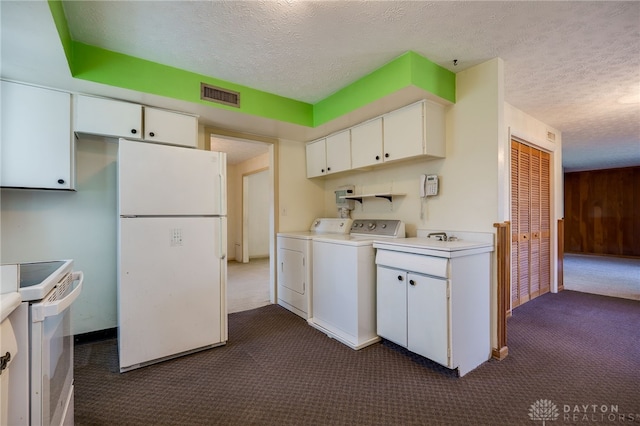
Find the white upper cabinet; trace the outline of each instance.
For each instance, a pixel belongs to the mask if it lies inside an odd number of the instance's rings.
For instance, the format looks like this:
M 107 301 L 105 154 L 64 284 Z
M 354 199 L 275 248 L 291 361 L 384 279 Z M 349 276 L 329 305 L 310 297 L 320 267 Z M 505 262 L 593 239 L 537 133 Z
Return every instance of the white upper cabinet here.
M 326 137 L 317 141 L 309 142 L 306 146 L 307 177 L 309 178 L 321 176 L 326 174 Z
M 383 162 L 383 141 L 382 118 L 380 117 L 351 128 L 351 140 L 352 168 L 355 169 L 375 165 Z
M 74 132 L 133 139 L 143 139 L 142 124 L 142 105 L 109 99 L 88 96 L 76 95 Z
M 326 137 L 326 156 L 327 174 L 335 173 L 351 169 L 350 129 L 336 134 Z
M 383 115 L 384 161 L 392 161 L 420 156 L 428 156 L 438 158 L 445 158 L 445 134 L 444 107 L 429 101 L 422 101 Z
M 196 116 L 165 110 L 117 100 L 81 95 L 76 96 L 74 131 L 78 133 L 93 134 L 112 137 L 142 140 L 191 147 L 197 147 L 198 123 Z
M 307 144 L 307 177 L 312 177 L 349 170 L 369 167 L 379 164 L 418 157 L 433 158 L 444 158 L 446 153 L 445 126 L 445 107 L 430 101 L 423 100 L 383 115 L 322 139 Z M 318 157 L 322 151 L 319 145 L 314 144 L 325 140 L 324 160 Z M 331 147 L 333 141 L 336 147 Z
M 22 84 L 1 81 L 1 123 L 1 187 L 56 189 L 71 190 L 75 189 L 75 147 L 71 129 L 71 94 Z
M 350 131 L 346 130 L 319 140 L 309 142 L 306 147 L 307 178 L 317 177 L 351 169 Z
M 149 107 L 144 107 L 144 139 L 149 141 L 158 142 L 197 148 L 198 126 L 197 117 L 190 115 Z

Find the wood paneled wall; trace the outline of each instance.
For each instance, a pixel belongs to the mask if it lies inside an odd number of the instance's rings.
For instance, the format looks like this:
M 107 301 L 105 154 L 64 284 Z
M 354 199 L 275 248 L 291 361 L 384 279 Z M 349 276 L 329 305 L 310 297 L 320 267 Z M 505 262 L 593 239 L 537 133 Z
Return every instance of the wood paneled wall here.
M 640 257 L 640 167 L 625 168 L 565 173 L 564 180 L 565 238 L 565 251 L 571 253 L 581 253 Z

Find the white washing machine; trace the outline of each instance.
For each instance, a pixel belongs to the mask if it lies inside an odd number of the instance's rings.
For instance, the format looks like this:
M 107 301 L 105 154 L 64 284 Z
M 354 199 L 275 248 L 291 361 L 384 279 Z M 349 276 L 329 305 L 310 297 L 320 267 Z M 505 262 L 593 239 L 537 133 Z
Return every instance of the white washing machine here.
M 398 220 L 353 220 L 350 235 L 332 235 L 318 236 L 313 239 L 313 274 L 312 315 L 308 320 L 309 324 L 353 349 L 357 350 L 377 342 L 381 339 L 376 333 L 376 273 L 374 241 L 405 237 L 405 224 Z
M 277 292 L 278 304 L 306 319 L 310 318 L 312 305 L 311 299 L 312 295 L 312 241 L 315 237 L 323 235 L 347 235 L 350 231 L 352 220 L 341 218 L 319 218 L 314 220 L 308 231 L 290 232 L 277 233 Z

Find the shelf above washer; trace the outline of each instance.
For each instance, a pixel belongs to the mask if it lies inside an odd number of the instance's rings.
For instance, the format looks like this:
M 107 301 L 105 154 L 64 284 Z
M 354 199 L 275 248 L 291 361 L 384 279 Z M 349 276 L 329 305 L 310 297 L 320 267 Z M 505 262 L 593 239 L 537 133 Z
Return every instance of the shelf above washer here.
M 350 195 L 339 197 L 346 199 L 353 199 L 361 203 L 364 198 L 383 198 L 387 200 L 392 203 L 394 197 L 401 197 L 407 195 L 403 193 L 374 193 L 372 194 Z

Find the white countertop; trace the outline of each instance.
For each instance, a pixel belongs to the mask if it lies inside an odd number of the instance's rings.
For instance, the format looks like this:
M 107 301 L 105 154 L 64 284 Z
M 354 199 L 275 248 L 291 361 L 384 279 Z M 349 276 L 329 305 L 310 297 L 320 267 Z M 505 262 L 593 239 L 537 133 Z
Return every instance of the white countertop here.
M 456 257 L 469 255 L 479 253 L 493 251 L 493 244 L 489 242 L 471 241 L 465 240 L 445 241 L 441 241 L 431 238 L 412 237 L 402 239 L 378 240 L 374 241 L 374 248 L 386 250 L 390 250 L 423 255 L 428 255 L 442 257 Z

